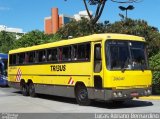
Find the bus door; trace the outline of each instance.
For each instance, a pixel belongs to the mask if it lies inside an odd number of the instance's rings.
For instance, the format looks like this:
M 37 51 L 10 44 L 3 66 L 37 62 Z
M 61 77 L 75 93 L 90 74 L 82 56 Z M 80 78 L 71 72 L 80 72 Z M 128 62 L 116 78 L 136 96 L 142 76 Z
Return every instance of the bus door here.
M 102 64 L 102 46 L 101 42 L 95 42 L 94 45 L 94 59 L 93 63 L 94 61 L 93 66 L 94 64 L 93 69 L 93 76 L 94 84 L 93 82 L 94 86 L 94 97 L 99 99 L 104 98 L 104 96 L 102 92 L 103 92 L 102 90 L 103 86 L 103 82 L 102 77 L 103 77 L 103 73 L 102 69 L 103 71 Z

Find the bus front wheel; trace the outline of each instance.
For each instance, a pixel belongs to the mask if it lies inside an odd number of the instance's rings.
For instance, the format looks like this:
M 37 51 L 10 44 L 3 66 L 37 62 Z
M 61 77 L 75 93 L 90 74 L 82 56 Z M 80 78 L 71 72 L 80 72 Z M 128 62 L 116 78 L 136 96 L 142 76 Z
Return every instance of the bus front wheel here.
M 76 99 L 79 105 L 81 105 L 85 106 L 90 105 L 91 101 L 92 100 L 88 99 L 88 93 L 87 88 L 83 85 L 78 85 L 76 88 Z

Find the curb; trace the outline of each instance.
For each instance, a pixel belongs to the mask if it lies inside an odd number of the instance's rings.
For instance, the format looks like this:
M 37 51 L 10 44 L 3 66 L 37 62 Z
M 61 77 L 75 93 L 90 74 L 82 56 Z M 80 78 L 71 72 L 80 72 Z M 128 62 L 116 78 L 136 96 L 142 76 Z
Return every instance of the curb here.
M 146 100 L 144 99 L 151 100 L 160 100 L 160 96 L 147 96 L 145 97 L 139 97 L 139 99 L 143 99 Z

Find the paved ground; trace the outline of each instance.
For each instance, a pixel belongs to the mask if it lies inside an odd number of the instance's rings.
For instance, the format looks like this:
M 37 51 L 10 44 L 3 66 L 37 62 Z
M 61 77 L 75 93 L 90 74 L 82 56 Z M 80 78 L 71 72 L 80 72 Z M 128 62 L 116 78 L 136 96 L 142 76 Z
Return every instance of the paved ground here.
M 154 113 L 155 112 L 159 112 L 160 114 L 160 100 L 150 100 L 149 98 L 145 99 L 133 99 L 135 100 L 125 102 L 123 105 L 113 105 L 110 103 L 99 102 L 95 101 L 91 106 L 80 106 L 76 103 L 75 99 L 66 98 L 62 97 L 51 96 L 45 95 L 39 95 L 39 96 L 35 98 L 27 97 L 22 96 L 20 92 L 19 91 L 12 88 L 0 88 L 0 112 L 8 112 L 19 113 L 17 112 L 24 113 L 103 113 L 145 113 L 150 112 Z

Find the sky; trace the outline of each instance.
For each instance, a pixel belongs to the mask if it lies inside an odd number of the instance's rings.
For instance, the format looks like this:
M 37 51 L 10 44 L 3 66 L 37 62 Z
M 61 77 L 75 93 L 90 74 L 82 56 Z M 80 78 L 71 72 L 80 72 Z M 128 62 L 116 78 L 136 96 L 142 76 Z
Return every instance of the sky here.
M 34 30 L 39 30 L 44 31 L 44 18 L 50 16 L 51 14 L 51 8 L 55 7 L 59 8 L 59 14 L 63 14 L 67 15 L 72 16 L 80 11 L 85 10 L 84 3 L 83 5 L 83 0 L 67 0 L 69 1 L 61 0 L 0 0 L 0 25 L 6 25 L 7 27 L 11 27 L 22 28 L 24 32 L 28 32 Z M 143 1 L 139 3 L 125 4 L 120 4 L 114 3 L 109 0 L 106 3 L 104 10 L 101 17 L 99 21 L 102 22 L 106 20 L 108 20 L 112 23 L 121 19 L 118 13 L 125 14 L 125 12 L 120 11 L 119 6 L 123 6 L 127 7 L 128 5 L 132 5 L 136 8 L 132 11 L 128 11 L 128 17 L 134 19 L 142 19 L 148 22 L 149 25 L 156 27 L 160 30 L 160 0 L 141 0 Z M 89 7 L 91 11 L 95 12 L 95 6 L 91 6 Z

